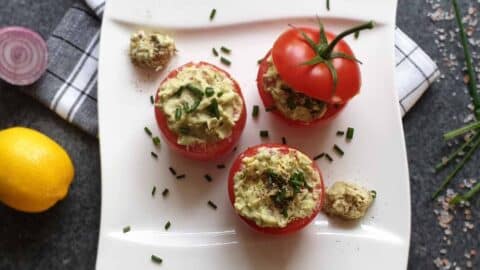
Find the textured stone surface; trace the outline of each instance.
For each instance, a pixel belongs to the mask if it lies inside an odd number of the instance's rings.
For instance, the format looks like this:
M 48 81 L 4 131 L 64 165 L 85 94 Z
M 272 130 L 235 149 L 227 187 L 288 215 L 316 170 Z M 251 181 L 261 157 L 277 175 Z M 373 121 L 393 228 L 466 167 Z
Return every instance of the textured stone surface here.
M 100 169 L 98 141 L 66 123 L 49 110 L 5 83 L 0 82 L 0 129 L 18 125 L 27 126 L 40 130 L 56 140 L 67 149 L 74 161 L 76 168 L 76 176 L 68 197 L 48 212 L 42 214 L 30 215 L 20 213 L 0 205 L 0 269 L 94 269 L 96 256 L 100 213 Z M 432 166 L 450 150 L 441 139 L 442 132 L 462 125 L 462 121 L 468 113 L 466 106 L 470 100 L 464 92 L 465 87 L 462 82 L 452 79 L 461 72 L 458 68 L 449 75 L 449 69 L 440 61 L 441 56 L 434 42 L 433 30 L 440 24 L 434 24 L 426 14 L 432 10 L 426 1 L 415 1 L 399 0 L 398 17 L 398 25 L 421 45 L 434 59 L 438 59 L 442 71 L 447 78 L 434 84 L 421 100 L 404 119 L 404 126 L 409 158 L 412 194 L 412 234 L 409 264 L 409 269 L 436 269 L 433 259 L 439 256 L 457 262 L 464 270 L 466 263 L 464 252 L 472 248 L 478 248 L 480 241 L 479 225 L 480 215 L 480 199 L 476 198 L 472 203 L 473 218 L 476 228 L 468 233 L 469 237 L 463 232 L 463 211 L 458 211 L 451 227 L 452 233 L 450 247 L 443 239 L 443 230 L 438 224 L 433 211 L 435 204 L 428 199 L 447 171 L 436 176 L 432 172 Z M 66 10 L 76 0 L 0 0 L 0 25 L 23 25 L 37 30 L 46 39 Z M 470 162 L 456 182 L 463 177 L 478 177 L 478 164 L 480 160 L 479 153 Z M 454 43 L 446 45 L 461 61 L 463 58 L 461 52 Z M 454 29 L 455 25 L 452 20 L 439 23 L 446 29 Z M 480 267 L 480 260 L 476 257 L 472 257 L 473 269 Z M 447 255 L 442 256 L 439 251 L 445 247 Z

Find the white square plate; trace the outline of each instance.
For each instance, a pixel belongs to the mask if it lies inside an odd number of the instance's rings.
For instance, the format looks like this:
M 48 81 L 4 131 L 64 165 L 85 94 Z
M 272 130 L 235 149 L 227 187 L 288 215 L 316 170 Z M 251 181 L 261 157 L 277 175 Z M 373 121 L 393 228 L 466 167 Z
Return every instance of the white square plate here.
M 274 1 L 176 0 L 114 0 L 107 3 L 101 36 L 99 74 L 99 110 L 102 169 L 102 203 L 101 226 L 96 269 L 406 269 L 410 232 L 410 203 L 408 169 L 398 102 L 394 89 L 394 33 L 396 0 L 332 0 L 330 12 L 326 10 L 325 0 Z M 308 227 L 296 234 L 278 237 L 263 235 L 250 230 L 235 214 L 227 199 L 226 178 L 234 153 L 219 162 L 198 162 L 187 160 L 170 151 L 165 143 L 157 150 L 143 130 L 146 126 L 159 135 L 149 98 L 168 71 L 186 62 L 201 60 L 222 66 L 241 84 L 247 105 L 248 121 L 236 153 L 249 146 L 264 142 L 279 142 L 284 135 L 290 144 L 312 156 L 325 151 L 330 152 L 335 161 L 319 160 L 327 186 L 338 180 L 352 180 L 377 191 L 377 199 L 365 218 L 353 223 L 345 223 L 321 214 Z M 292 129 L 262 109 L 257 121 L 250 118 L 252 106 L 262 104 L 256 88 L 257 60 L 265 55 L 278 35 L 291 24 L 316 26 L 315 15 L 320 15 L 328 30 L 335 33 L 370 19 L 378 23 L 374 30 L 362 32 L 358 41 L 348 36 L 347 41 L 363 63 L 361 67 L 363 83 L 361 92 L 334 121 L 321 127 Z M 146 74 L 132 65 L 127 54 L 130 34 L 139 29 L 153 29 L 169 33 L 177 42 L 178 54 L 163 73 Z M 211 49 L 223 45 L 232 48 L 231 67 L 226 68 L 211 54 Z M 335 135 L 337 130 L 344 130 L 350 126 L 355 128 L 355 138 L 349 143 Z M 177 181 L 168 170 L 169 165 L 187 177 Z M 345 157 L 340 157 L 331 150 L 334 142 L 345 150 Z M 164 259 L 160 267 L 149 260 L 152 253 Z M 260 140 L 260 129 L 268 129 L 271 135 L 269 140 Z M 218 10 L 212 23 L 208 16 L 212 7 Z M 215 211 L 207 205 L 209 199 L 219 207 Z M 208 173 L 214 178 L 210 184 L 202 177 Z M 171 191 L 165 199 L 161 196 L 164 187 Z M 164 231 L 164 223 L 172 221 L 170 230 Z M 216 169 L 218 163 L 226 163 L 227 169 Z M 154 150 L 159 154 L 157 161 L 149 155 Z M 153 198 L 150 193 L 153 186 L 157 186 L 157 193 Z M 123 233 L 122 227 L 131 226 L 131 232 Z

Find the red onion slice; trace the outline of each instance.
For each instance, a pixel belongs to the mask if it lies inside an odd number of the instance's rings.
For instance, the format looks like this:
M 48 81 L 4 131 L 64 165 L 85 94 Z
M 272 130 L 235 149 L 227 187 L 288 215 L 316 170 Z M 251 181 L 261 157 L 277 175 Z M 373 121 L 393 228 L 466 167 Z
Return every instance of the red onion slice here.
M 45 71 L 47 67 L 47 63 L 48 55 L 46 43 L 40 35 L 28 29 L 21 27 L 5 27 L 0 29 L 0 78 L 13 85 L 28 85 L 33 83 L 38 80 Z

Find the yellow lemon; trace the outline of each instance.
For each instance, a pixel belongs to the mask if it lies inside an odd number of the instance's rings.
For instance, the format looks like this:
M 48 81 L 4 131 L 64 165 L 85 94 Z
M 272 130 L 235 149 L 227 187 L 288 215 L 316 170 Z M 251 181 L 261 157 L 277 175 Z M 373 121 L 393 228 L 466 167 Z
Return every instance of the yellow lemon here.
M 66 151 L 54 141 L 41 133 L 31 129 L 19 127 L 15 127 L 0 131 L 0 201 L 13 208 L 21 211 L 30 212 L 41 212 L 46 210 L 53 206 L 56 202 L 62 199 L 67 195 L 69 187 L 74 175 L 74 168 L 71 160 Z

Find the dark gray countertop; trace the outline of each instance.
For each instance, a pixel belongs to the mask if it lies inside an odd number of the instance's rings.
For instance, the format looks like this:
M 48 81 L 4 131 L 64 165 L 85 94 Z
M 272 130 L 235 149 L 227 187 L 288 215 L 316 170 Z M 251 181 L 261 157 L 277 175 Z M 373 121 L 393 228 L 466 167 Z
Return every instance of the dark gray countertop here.
M 65 122 L 49 110 L 6 83 L 0 82 L 0 129 L 19 125 L 31 127 L 44 132 L 65 147 L 72 157 L 76 168 L 76 176 L 68 197 L 46 213 L 32 215 L 19 213 L 0 204 L 0 269 L 93 269 L 95 265 L 100 215 L 100 166 L 98 141 Z M 451 224 L 452 235 L 443 240 L 444 231 L 438 224 L 433 209 L 439 207 L 427 199 L 447 172 L 436 175 L 432 173 L 432 165 L 450 151 L 440 136 L 445 131 L 461 126 L 468 113 L 467 105 L 470 99 L 464 92 L 465 86 L 461 81 L 454 78 L 460 74 L 460 68 L 456 67 L 451 73 L 435 43 L 434 30 L 441 27 L 448 31 L 456 28 L 453 20 L 434 22 L 426 15 L 432 11 L 431 0 L 413 1 L 399 0 L 398 17 L 398 26 L 420 44 L 438 63 L 446 78 L 435 83 L 403 121 L 409 159 L 412 196 L 412 232 L 409 269 L 437 269 L 433 261 L 436 257 L 447 258 L 452 264 L 455 260 L 462 269 L 466 269 L 465 251 L 480 247 L 480 199 L 476 198 L 472 203 L 474 229 L 464 232 L 463 211 L 457 211 L 455 220 Z M 32 28 L 47 38 L 66 10 L 75 0 L 0 0 L 0 25 L 20 25 Z M 480 156 L 478 152 L 456 180 L 457 185 L 462 178 L 477 177 Z M 445 44 L 445 49 L 463 61 L 462 53 L 454 42 Z M 473 269 L 480 269 L 480 258 L 472 257 Z M 461 1 L 466 11 L 468 1 Z M 440 249 L 446 249 L 446 255 L 440 254 Z M 470 3 L 478 8 L 479 3 Z

